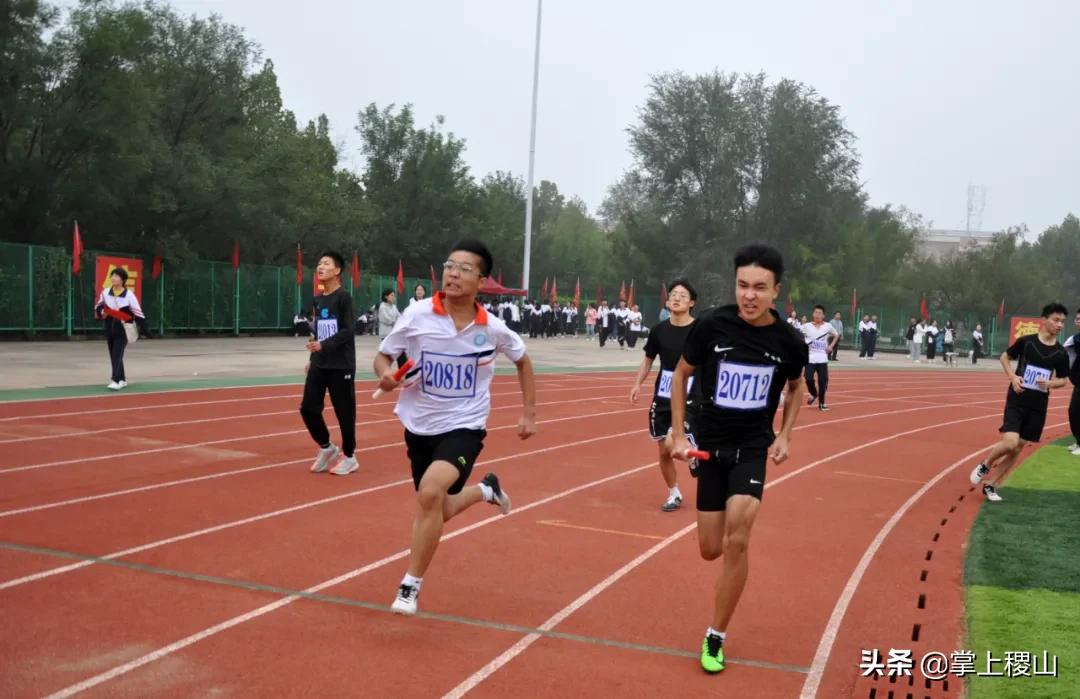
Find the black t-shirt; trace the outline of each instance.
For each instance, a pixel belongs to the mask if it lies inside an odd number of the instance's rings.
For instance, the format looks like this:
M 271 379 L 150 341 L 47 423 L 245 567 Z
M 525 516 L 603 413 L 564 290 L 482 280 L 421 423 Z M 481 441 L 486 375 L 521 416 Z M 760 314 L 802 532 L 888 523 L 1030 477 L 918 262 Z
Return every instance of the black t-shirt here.
M 1059 378 L 1067 378 L 1069 371 L 1067 352 L 1059 342 L 1055 341 L 1053 345 L 1046 345 L 1040 341 L 1037 334 L 1022 336 L 1008 348 L 1007 353 L 1011 359 L 1017 360 L 1015 374 L 1023 379 L 1024 391 L 1018 395 L 1010 386 L 1006 399 L 1022 406 L 1038 408 L 1045 410 L 1048 404 L 1049 394 L 1038 387 L 1036 381 L 1041 378 L 1049 380 L 1055 375 Z
M 697 369 L 702 400 L 702 409 L 694 435 L 705 448 L 767 448 L 775 439 L 772 424 L 785 382 L 800 378 L 808 360 L 808 348 L 801 333 L 785 322 L 772 310 L 773 324 L 761 327 L 752 326 L 739 317 L 737 306 L 731 305 L 705 311 L 693 325 L 683 352 L 683 358 Z
M 314 319 L 312 325 L 316 340 L 322 343 L 322 351 L 311 353 L 310 360 L 312 366 L 324 369 L 346 370 L 355 373 L 355 318 L 351 296 L 340 287 L 332 293 L 315 296 L 313 302 Z
M 694 322 L 684 326 L 675 326 L 668 320 L 664 320 L 651 329 L 644 348 L 645 355 L 651 359 L 660 356 L 660 368 L 654 386 L 654 400 L 670 403 L 673 373 L 683 352 L 684 347 Z M 692 402 L 696 384 L 696 375 L 687 396 Z

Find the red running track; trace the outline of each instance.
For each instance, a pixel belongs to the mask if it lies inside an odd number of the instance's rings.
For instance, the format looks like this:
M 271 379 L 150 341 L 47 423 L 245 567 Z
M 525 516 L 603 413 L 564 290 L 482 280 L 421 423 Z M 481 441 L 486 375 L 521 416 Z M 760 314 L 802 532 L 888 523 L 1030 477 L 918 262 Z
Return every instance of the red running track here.
M 699 559 L 693 527 L 693 479 L 679 475 L 690 506 L 669 515 L 658 510 L 665 494 L 646 429 L 647 403 L 628 405 L 630 374 L 546 375 L 539 377 L 540 434 L 523 444 L 513 435 L 519 401 L 514 377 L 496 379 L 489 438 L 474 477 L 495 469 L 515 498 L 515 511 L 506 518 L 480 505 L 451 522 L 424 586 L 419 617 L 405 620 L 386 611 L 405 566 L 414 497 L 391 399 L 372 403 L 368 384 L 359 387 L 361 471 L 345 478 L 307 473 L 313 448 L 296 415 L 299 387 L 282 386 L 0 404 L 0 695 L 14 697 L 84 693 L 90 696 L 198 695 L 591 696 L 730 692 L 734 697 L 868 696 L 858 671 L 861 647 L 913 647 L 953 651 L 962 623 L 959 552 L 979 502 L 966 480 L 972 457 L 995 440 L 1004 390 L 1000 377 L 936 372 L 836 371 L 831 384 L 832 412 L 804 411 L 787 464 L 769 466 L 769 484 L 753 537 L 750 580 L 728 634 L 729 667 L 717 678 L 702 674 L 695 658 L 711 614 L 711 587 L 719 566 Z M 1066 405 L 1053 400 L 1047 439 L 1061 433 Z M 953 696 L 959 688 L 937 684 L 914 696 Z M 914 623 L 924 630 L 918 643 L 910 640 Z

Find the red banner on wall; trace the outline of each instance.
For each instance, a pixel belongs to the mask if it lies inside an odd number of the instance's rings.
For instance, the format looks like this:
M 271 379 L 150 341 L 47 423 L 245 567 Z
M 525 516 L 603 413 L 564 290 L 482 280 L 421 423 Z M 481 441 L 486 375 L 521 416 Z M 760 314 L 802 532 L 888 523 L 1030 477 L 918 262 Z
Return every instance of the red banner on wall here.
M 1043 318 L 1039 317 L 1012 316 L 1010 320 L 1009 346 L 1021 337 L 1038 333 L 1042 323 Z
M 125 269 L 127 273 L 126 287 L 134 292 L 137 299 L 143 300 L 142 292 L 143 262 L 140 258 L 128 258 L 105 256 L 97 256 L 95 263 L 95 273 L 96 287 L 99 291 L 111 287 L 112 282 L 110 278 L 114 269 L 119 268 Z

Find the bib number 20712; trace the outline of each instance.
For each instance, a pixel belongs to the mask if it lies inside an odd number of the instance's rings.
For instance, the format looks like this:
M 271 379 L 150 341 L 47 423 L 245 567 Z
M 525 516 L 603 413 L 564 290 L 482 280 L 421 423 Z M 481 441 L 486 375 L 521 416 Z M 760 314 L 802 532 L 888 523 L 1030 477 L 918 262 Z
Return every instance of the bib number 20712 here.
M 728 362 L 723 362 L 718 365 L 716 387 L 713 399 L 714 405 L 737 410 L 760 410 L 767 406 L 768 397 L 775 370 L 775 366 L 745 365 Z

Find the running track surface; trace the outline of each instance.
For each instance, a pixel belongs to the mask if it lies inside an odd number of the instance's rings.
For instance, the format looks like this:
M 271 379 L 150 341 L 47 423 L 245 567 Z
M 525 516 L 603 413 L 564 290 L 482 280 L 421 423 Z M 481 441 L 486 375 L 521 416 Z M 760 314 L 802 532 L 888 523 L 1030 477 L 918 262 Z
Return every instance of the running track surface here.
M 861 678 L 861 649 L 951 652 L 962 647 L 961 549 L 981 500 L 966 481 L 973 459 L 995 439 L 1006 385 L 997 374 L 956 375 L 942 369 L 916 372 L 833 372 L 829 413 L 803 409 L 789 462 L 769 466 L 767 493 L 752 537 L 750 579 L 728 634 L 726 671 L 706 677 L 697 660 L 719 564 L 699 559 L 694 526 L 694 482 L 680 465 L 680 484 L 688 503 L 677 513 L 660 512 L 665 491 L 646 429 L 647 399 L 628 405 L 630 374 L 538 376 L 539 434 L 523 443 L 514 435 L 520 400 L 514 376 L 497 377 L 486 446 L 471 481 L 494 469 L 514 498 L 515 511 L 507 518 L 481 504 L 450 522 L 420 597 L 421 616 L 406 619 L 387 612 L 406 564 L 414 498 L 392 396 L 373 403 L 370 382 L 358 385 L 360 471 L 347 477 L 307 473 L 314 450 L 297 414 L 299 386 L 205 390 L 0 404 L 0 696 L 61 696 L 565 696 L 711 694 L 763 697 L 947 697 L 961 694 L 956 683 Z M 1053 399 L 1045 440 L 1063 433 L 1066 404 Z

